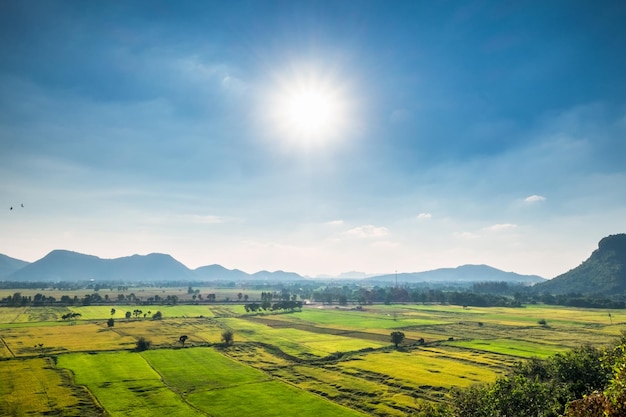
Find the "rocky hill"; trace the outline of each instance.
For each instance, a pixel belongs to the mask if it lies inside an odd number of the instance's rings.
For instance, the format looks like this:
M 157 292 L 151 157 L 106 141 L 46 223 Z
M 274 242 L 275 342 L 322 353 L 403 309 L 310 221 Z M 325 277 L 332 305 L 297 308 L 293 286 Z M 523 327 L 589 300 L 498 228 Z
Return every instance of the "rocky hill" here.
M 578 293 L 586 295 L 592 295 L 611 296 L 626 293 L 626 234 L 617 234 L 608 236 L 600 240 L 598 247 L 587 260 L 577 267 L 569 271 L 535 287 L 536 291 L 547 292 L 554 294 L 565 294 Z

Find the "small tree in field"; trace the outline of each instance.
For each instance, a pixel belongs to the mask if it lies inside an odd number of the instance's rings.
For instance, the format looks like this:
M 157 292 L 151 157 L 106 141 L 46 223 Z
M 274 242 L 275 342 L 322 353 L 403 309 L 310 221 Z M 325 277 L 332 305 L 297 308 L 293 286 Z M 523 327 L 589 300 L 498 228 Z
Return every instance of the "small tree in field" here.
M 142 337 L 141 337 L 137 340 L 136 345 L 136 351 L 144 351 L 149 349 L 151 345 L 151 341 Z
M 161 320 L 162 318 L 162 313 L 159 311 L 157 311 L 152 317 L 153 320 Z
M 182 345 L 184 348 L 185 343 L 188 338 L 188 336 L 187 335 L 183 335 L 179 337 L 179 341 Z
M 109 318 L 107 322 L 107 326 L 110 327 L 114 327 L 115 322 L 113 318 Z
M 397 349 L 399 344 L 403 342 L 405 338 L 405 334 L 403 332 L 397 331 L 395 331 L 390 334 L 392 343 L 394 343 L 396 349 Z
M 232 345 L 234 342 L 234 334 L 232 330 L 229 329 L 222 332 L 221 339 L 224 344 L 228 346 Z

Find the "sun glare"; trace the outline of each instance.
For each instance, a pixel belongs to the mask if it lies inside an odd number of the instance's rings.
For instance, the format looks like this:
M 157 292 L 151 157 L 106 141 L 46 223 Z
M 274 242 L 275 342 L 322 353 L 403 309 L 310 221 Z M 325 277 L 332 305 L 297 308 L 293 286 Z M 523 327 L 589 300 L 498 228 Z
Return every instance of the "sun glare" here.
M 303 134 L 317 134 L 332 126 L 333 122 L 333 118 L 336 114 L 337 110 L 334 105 L 332 97 L 321 91 L 310 89 L 309 90 L 299 91 L 285 98 L 285 110 L 286 123 L 289 124 L 294 131 Z
M 290 145 L 311 147 L 327 145 L 340 139 L 347 133 L 348 119 L 346 100 L 343 95 L 341 89 L 327 81 L 323 81 L 314 77 L 309 77 L 305 79 L 283 80 L 280 87 L 273 92 L 269 107 L 271 129 L 279 139 Z

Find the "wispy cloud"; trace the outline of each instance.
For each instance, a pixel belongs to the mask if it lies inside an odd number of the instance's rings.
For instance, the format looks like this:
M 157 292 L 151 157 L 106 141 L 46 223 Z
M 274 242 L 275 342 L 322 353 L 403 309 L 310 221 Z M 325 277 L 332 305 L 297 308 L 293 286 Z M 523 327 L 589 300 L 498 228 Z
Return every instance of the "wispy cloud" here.
M 525 203 L 530 204 L 540 203 L 541 202 L 546 201 L 546 197 L 539 195 L 533 195 L 526 197 L 524 200 Z
M 371 243 L 370 247 L 379 248 L 395 248 L 401 245 L 397 242 L 390 241 L 386 240 L 382 240 L 384 241 L 378 241 Z
M 342 220 L 334 220 L 326 223 L 325 224 L 332 226 L 340 226 L 344 224 L 344 221 Z
M 379 238 L 384 237 L 389 235 L 389 230 L 385 227 L 377 227 L 373 225 L 364 225 L 357 227 L 353 228 L 345 232 L 344 235 L 360 239 L 364 239 Z
M 471 240 L 476 239 L 480 237 L 481 236 L 477 234 L 472 232 L 456 232 L 452 234 L 455 238 L 465 240 Z
M 419 220 L 428 220 L 432 218 L 432 214 L 430 213 L 420 213 L 415 217 Z
M 495 224 L 485 228 L 485 230 L 487 230 L 493 232 L 500 232 L 514 229 L 518 227 L 516 224 L 508 223 L 503 223 L 501 224 Z

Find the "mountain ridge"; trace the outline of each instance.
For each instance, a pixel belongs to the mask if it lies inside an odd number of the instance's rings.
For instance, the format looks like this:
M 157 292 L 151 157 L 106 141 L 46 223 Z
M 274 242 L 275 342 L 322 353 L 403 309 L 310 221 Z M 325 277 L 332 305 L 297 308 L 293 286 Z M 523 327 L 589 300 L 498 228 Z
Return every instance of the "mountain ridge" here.
M 170 255 L 161 253 L 152 253 L 145 255 L 133 255 L 109 259 L 62 249 L 55 249 L 37 261 L 30 263 L 3 255 L 0 260 L 6 259 L 15 261 L 13 271 L 0 278 L 11 281 L 83 281 L 87 280 L 148 281 L 179 280 L 183 281 L 204 280 L 241 281 L 248 280 L 264 282 L 269 281 L 282 282 L 318 279 L 305 277 L 296 273 L 279 270 L 271 272 L 263 270 L 251 274 L 237 269 L 228 269 L 218 264 L 208 265 L 190 269 Z M 403 282 L 451 281 L 460 282 L 483 281 L 500 281 L 533 283 L 542 281 L 544 278 L 532 275 L 523 275 L 504 271 L 485 265 L 463 265 L 455 268 L 444 268 L 428 271 L 397 274 L 397 278 Z M 361 278 L 351 278 L 356 281 L 375 282 L 393 282 L 396 278 L 396 274 L 383 274 Z M 342 279 L 336 276 L 329 279 Z M 15 265 L 22 265 L 17 270 Z
M 365 281 L 397 281 L 405 283 L 426 282 L 438 281 L 439 282 L 475 282 L 479 281 L 484 282 L 490 282 L 503 281 L 511 283 L 524 283 L 533 284 L 545 281 L 546 279 L 537 275 L 524 275 L 511 272 L 506 272 L 490 266 L 482 264 L 478 265 L 471 264 L 467 264 L 452 268 L 442 268 L 426 271 L 409 273 L 389 274 L 365 278 Z

